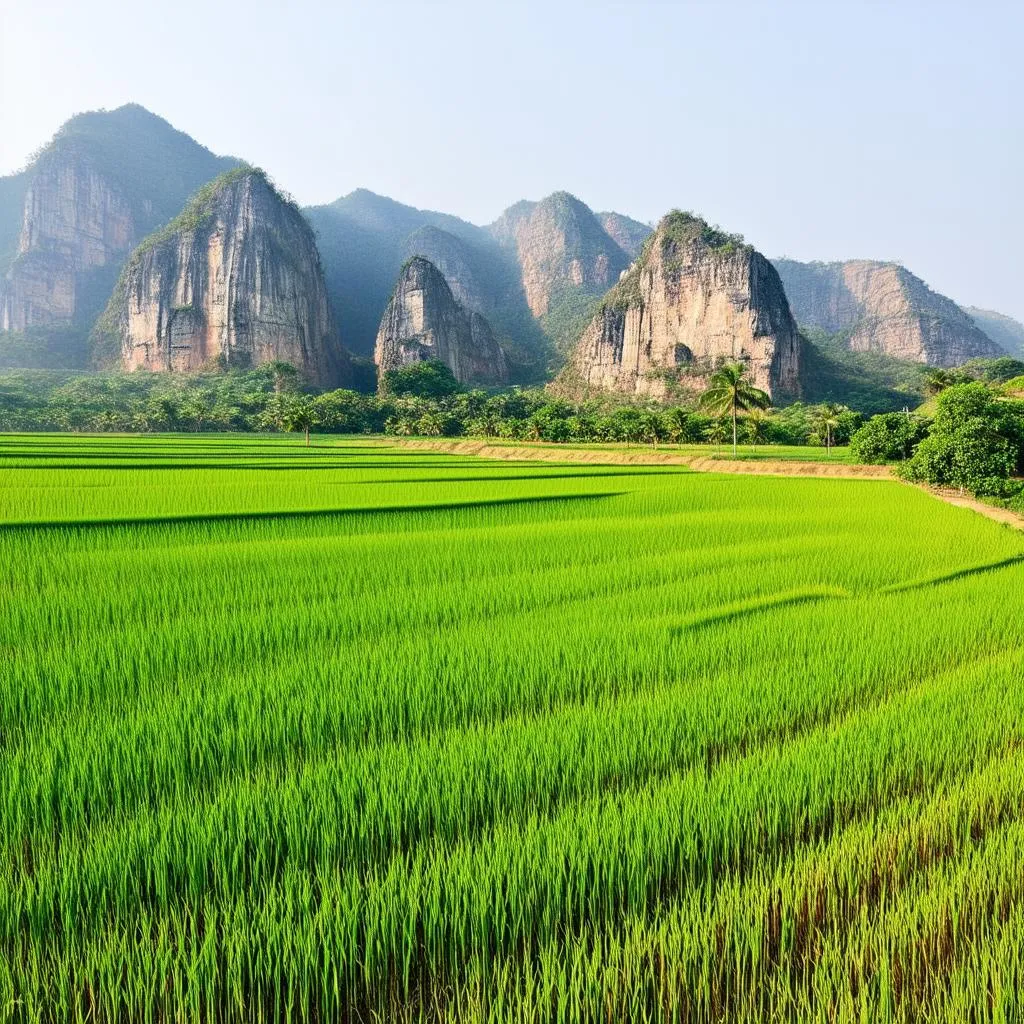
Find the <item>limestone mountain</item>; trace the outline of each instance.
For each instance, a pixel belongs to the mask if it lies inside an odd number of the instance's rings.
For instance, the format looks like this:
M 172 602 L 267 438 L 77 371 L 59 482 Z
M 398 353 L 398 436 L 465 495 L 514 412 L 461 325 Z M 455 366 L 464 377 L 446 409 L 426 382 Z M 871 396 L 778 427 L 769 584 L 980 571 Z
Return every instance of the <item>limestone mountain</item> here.
M 458 301 L 486 318 L 509 360 L 510 379 L 520 382 L 542 380 L 546 368 L 574 343 L 605 291 L 627 267 L 631 259 L 587 206 L 564 191 L 537 202 L 521 201 L 485 229 L 444 213 L 418 209 L 360 189 L 328 205 L 304 211 L 316 230 L 332 304 L 345 328 L 348 346 L 359 355 L 373 350 L 378 326 L 401 265 L 413 255 L 425 256 L 442 272 Z M 618 214 L 607 214 L 608 221 L 634 250 L 641 232 L 649 235 L 650 229 Z
M 501 298 L 495 291 L 495 279 L 485 265 L 494 254 L 486 248 L 471 244 L 447 231 L 432 225 L 424 225 L 402 241 L 403 263 L 416 256 L 424 257 L 440 270 L 457 301 L 468 309 L 484 314 L 488 310 L 493 310 Z
M 429 226 L 444 231 L 451 246 L 461 242 L 476 243 L 477 248 L 488 245 L 489 239 L 481 229 L 454 216 L 418 209 L 363 189 L 359 189 L 328 205 L 308 207 L 303 211 L 316 232 L 328 290 L 335 313 L 345 326 L 347 346 L 355 353 L 366 356 L 373 352 L 378 326 L 400 269 L 410 253 L 406 239 L 423 228 Z M 467 256 L 466 261 L 477 267 L 478 261 Z M 474 269 L 479 276 L 483 269 Z
M 663 219 L 628 272 L 608 293 L 580 339 L 558 385 L 580 396 L 596 390 L 667 399 L 680 389 L 700 391 L 708 375 L 720 361 L 742 360 L 749 364 L 755 384 L 776 397 L 794 394 L 798 388 L 800 341 L 779 276 L 768 260 L 737 236 L 727 235 L 690 214 L 673 211 Z
M 65 329 L 76 351 L 66 353 L 71 363 L 82 360 L 85 348 L 80 344 L 108 297 L 126 256 L 143 237 L 175 215 L 195 189 L 237 163 L 234 159 L 217 156 L 139 105 L 126 105 L 115 110 L 84 113 L 71 118 L 23 172 L 0 181 L 0 330 L 22 332 L 48 328 Z
M 228 172 L 200 189 L 178 216 L 146 240 L 130 255 L 107 309 L 93 333 L 96 359 L 107 364 L 119 362 L 124 369 L 163 372 L 190 371 L 215 365 L 245 368 L 276 360 L 291 363 L 311 381 L 324 386 L 344 384 L 349 378 L 349 361 L 333 321 L 313 232 L 297 207 L 278 192 L 261 171 L 244 166 Z
M 607 233 L 632 260 L 640 256 L 644 242 L 653 233 L 653 229 L 648 225 L 616 212 L 603 212 L 596 215 L 602 226 Z
M 327 206 L 306 208 L 305 212 L 316 231 L 332 305 L 345 327 L 347 345 L 359 355 L 373 352 L 378 327 L 401 267 L 412 255 L 424 256 L 442 271 L 456 297 L 468 307 L 485 316 L 509 360 L 510 377 L 519 382 L 540 380 L 550 356 L 551 342 L 527 305 L 515 252 L 500 245 L 490 231 L 450 215 L 418 209 L 361 188 Z
M 486 319 L 478 312 L 464 306 L 457 301 L 444 275 L 433 263 L 421 256 L 413 256 L 403 266 L 381 321 L 375 343 L 374 357 L 380 374 L 417 362 L 433 359 L 442 360 L 461 383 L 494 384 L 508 381 L 508 368 L 506 359 Z
M 975 307 L 966 307 L 965 311 L 987 336 L 1011 356 L 1024 359 L 1024 324 L 1010 317 L 1000 313 Z
M 559 350 L 567 351 L 591 315 L 600 297 L 630 264 L 630 257 L 611 237 L 590 208 L 568 192 L 557 192 L 538 202 L 521 201 L 506 210 L 489 229 L 494 238 L 508 251 L 514 253 L 519 268 L 523 292 L 528 306 Z
M 860 260 L 832 263 L 803 263 L 787 259 L 773 261 L 784 285 L 795 319 L 801 327 L 815 328 L 831 336 L 841 333 L 846 344 L 852 351 L 881 353 L 893 358 L 944 367 L 955 367 L 975 357 L 989 358 L 1000 354 L 999 346 L 952 300 L 931 290 L 921 279 L 899 264 Z

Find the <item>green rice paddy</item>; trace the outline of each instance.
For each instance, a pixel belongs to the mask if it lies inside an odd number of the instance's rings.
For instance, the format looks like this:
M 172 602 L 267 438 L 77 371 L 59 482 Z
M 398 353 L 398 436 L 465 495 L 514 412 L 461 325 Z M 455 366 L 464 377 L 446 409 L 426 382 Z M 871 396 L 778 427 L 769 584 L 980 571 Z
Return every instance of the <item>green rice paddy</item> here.
M 489 1022 L 1022 1021 L 1024 1010 L 1024 535 L 897 482 L 714 475 L 664 467 L 492 462 L 345 439 L 197 437 L 0 436 L 0 1022 Z

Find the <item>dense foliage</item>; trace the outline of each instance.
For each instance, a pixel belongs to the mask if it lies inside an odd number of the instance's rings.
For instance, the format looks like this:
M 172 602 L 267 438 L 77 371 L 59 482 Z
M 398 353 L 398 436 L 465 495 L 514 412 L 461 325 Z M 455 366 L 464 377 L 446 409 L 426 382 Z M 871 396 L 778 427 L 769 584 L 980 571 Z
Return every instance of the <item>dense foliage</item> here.
M 939 395 L 934 422 L 903 469 L 907 478 L 942 486 L 950 486 L 984 495 L 1005 496 L 1016 492 L 1017 486 L 1009 481 L 1012 474 L 1024 472 L 1024 402 L 1001 399 L 980 381 L 951 386 Z
M 885 413 L 874 416 L 853 435 L 850 444 L 852 452 L 861 463 L 880 464 L 905 460 L 911 457 L 915 448 L 927 433 L 927 424 L 921 417 L 906 413 Z
M 743 236 L 726 232 L 719 227 L 710 225 L 702 218 L 690 212 L 674 209 L 661 220 L 657 230 L 661 240 L 663 260 L 670 261 L 676 253 L 678 248 L 698 242 L 717 253 L 724 255 L 743 250 L 752 251 L 752 247 L 745 244 Z
M 982 496 L 1006 499 L 1024 509 L 1024 405 L 1004 380 L 1009 368 L 986 376 L 991 385 L 962 374 L 935 372 L 929 378 L 931 389 L 938 394 L 928 405 L 933 406 L 934 419 L 908 414 L 883 414 L 872 417 L 851 438 L 851 452 L 861 463 L 901 462 L 900 473 L 909 480 L 935 486 L 956 488 Z
M 330 433 L 386 433 L 407 436 L 474 436 L 557 442 L 682 443 L 723 443 L 732 426 L 694 406 L 659 407 L 615 406 L 599 402 L 572 404 L 539 389 L 513 389 L 494 393 L 462 390 L 444 365 L 429 361 L 385 375 L 385 393 L 373 396 L 343 389 L 314 396 L 301 395 L 295 371 L 276 363 L 246 372 L 231 371 L 181 376 L 161 374 L 74 374 L 21 371 L 0 375 L 0 431 L 56 430 L 102 432 L 205 431 L 269 431 L 286 429 L 292 405 L 310 398 L 313 430 Z M 738 440 L 748 444 L 825 445 L 826 437 L 817 408 L 796 403 L 774 413 L 744 416 L 738 423 Z M 858 414 L 842 408 L 832 442 L 844 445 L 861 422 Z
M 462 390 L 451 369 L 441 360 L 424 360 L 386 371 L 381 378 L 380 393 L 425 398 L 444 398 L 455 394 Z
M 489 463 L 324 437 L 308 450 L 292 438 L 0 438 L 0 651 L 0 1018 L 13 1024 L 133 1024 L 146 1021 L 557 1024 L 604 1022 L 1018 1022 L 1024 1009 L 1024 759 L 1023 546 L 1019 536 L 912 488 L 877 482 L 710 476 L 676 468 Z

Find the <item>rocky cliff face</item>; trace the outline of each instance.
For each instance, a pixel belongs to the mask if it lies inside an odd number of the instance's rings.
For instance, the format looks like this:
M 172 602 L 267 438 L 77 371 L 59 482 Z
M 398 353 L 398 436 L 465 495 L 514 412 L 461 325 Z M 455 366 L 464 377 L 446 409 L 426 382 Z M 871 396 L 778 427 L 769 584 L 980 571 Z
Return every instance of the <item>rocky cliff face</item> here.
M 81 154 L 71 153 L 61 158 L 45 160 L 32 177 L 24 199 L 24 214 L 17 255 L 8 272 L 0 293 L 0 329 L 22 331 L 29 327 L 72 322 L 77 309 L 77 286 L 85 274 L 98 268 L 118 267 L 138 235 L 132 208 L 122 193 Z
M 600 294 L 616 281 L 629 264 L 628 255 L 611 239 L 590 208 L 568 193 L 560 191 L 539 202 L 521 202 L 508 209 L 491 228 L 492 235 L 503 245 L 514 248 L 521 271 L 522 284 L 529 307 L 535 317 L 543 317 L 552 312 L 553 301 L 567 291 Z
M 404 262 L 416 256 L 421 256 L 434 265 L 443 275 L 456 300 L 467 309 L 484 315 L 494 307 L 496 298 L 492 293 L 491 282 L 482 279 L 479 270 L 482 261 L 480 257 L 466 241 L 432 225 L 426 225 L 408 236 L 403 243 Z
M 363 189 L 358 189 L 328 205 L 306 208 L 303 212 L 315 229 L 332 307 L 345 329 L 346 344 L 355 354 L 371 356 L 382 315 L 389 301 L 395 281 L 404 262 L 420 248 L 431 248 L 421 254 L 431 258 L 461 245 L 474 255 L 462 261 L 472 263 L 474 277 L 479 284 L 487 275 L 486 261 L 477 258 L 484 247 L 497 248 L 484 230 L 450 215 L 415 208 Z M 442 234 L 419 236 L 420 229 L 435 228 Z
M 558 348 L 563 350 L 576 340 L 600 298 L 631 260 L 587 207 L 567 193 L 557 193 L 540 202 L 518 202 L 486 229 L 451 216 L 414 208 L 360 189 L 328 205 L 305 210 L 317 233 L 331 300 L 345 327 L 347 344 L 357 353 L 372 352 L 380 320 L 403 262 L 416 255 L 424 256 L 442 271 L 458 302 L 486 317 L 508 358 L 512 380 L 538 382 Z M 635 248 L 637 234 L 649 235 L 650 229 L 618 214 L 607 214 L 608 222 Z
M 802 326 L 818 328 L 830 334 L 845 332 L 850 350 L 880 352 L 895 358 L 944 367 L 958 366 L 972 358 L 998 356 L 1000 349 L 953 300 L 932 291 L 923 281 L 898 264 L 858 260 L 828 264 L 778 260 L 774 264 L 781 277 L 796 320 Z
M 457 380 L 463 383 L 502 383 L 508 379 L 507 361 L 486 320 L 478 313 L 463 307 L 456 299 L 443 274 L 428 259 L 415 255 L 402 268 L 392 296 L 380 324 L 375 347 L 375 361 L 381 374 L 420 361 L 439 359 L 449 366 Z
M 190 193 L 236 161 L 219 158 L 141 107 L 130 105 L 114 111 L 79 115 L 67 123 L 26 172 L 16 177 L 20 189 L 1 189 L 7 206 L 13 200 L 20 202 L 20 225 L 13 253 L 8 239 L 0 238 L 0 247 L 9 253 L 0 290 L 0 329 L 18 331 L 36 327 L 80 325 L 86 330 L 104 304 L 126 256 L 143 236 L 178 211 Z M 11 233 L 5 213 L 5 234 Z
M 674 212 L 662 220 L 639 260 L 607 296 L 578 343 L 560 383 L 577 393 L 598 390 L 665 398 L 677 387 L 703 389 L 707 376 L 719 361 L 741 360 L 749 364 L 755 384 L 776 397 L 797 392 L 800 340 L 778 275 L 768 261 L 737 237 L 725 235 L 690 215 Z
M 603 212 L 596 215 L 603 228 L 606 232 L 627 255 L 633 261 L 640 256 L 644 242 L 653 233 L 653 229 L 649 226 L 626 216 L 615 212 Z
M 119 349 L 121 365 L 127 370 L 190 371 L 212 364 L 244 368 L 276 360 L 291 363 L 316 384 L 337 386 L 347 381 L 349 365 L 333 324 L 313 233 L 296 207 L 282 199 L 260 171 L 242 168 L 218 178 L 195 196 L 180 216 L 133 252 L 95 336 L 99 352 Z

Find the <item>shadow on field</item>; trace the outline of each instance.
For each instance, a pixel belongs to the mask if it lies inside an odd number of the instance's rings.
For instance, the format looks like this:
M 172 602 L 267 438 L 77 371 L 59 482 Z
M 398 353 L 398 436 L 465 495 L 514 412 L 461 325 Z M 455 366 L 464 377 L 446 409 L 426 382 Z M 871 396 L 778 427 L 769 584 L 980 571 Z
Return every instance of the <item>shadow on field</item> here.
M 1011 566 L 1024 564 L 1024 552 L 999 561 L 971 567 L 951 573 L 931 578 L 892 585 L 881 589 L 878 593 L 899 593 L 932 587 L 970 577 L 1000 570 Z
M 293 510 L 258 512 L 215 512 L 199 515 L 126 517 L 105 519 L 24 521 L 0 523 L 0 534 L 34 530 L 45 531 L 106 529 L 124 527 L 166 526 L 216 524 L 229 522 L 305 520 L 390 515 L 414 515 L 426 513 L 450 511 L 459 512 L 496 508 L 558 503 L 586 502 L 622 496 L 629 492 L 604 492 L 591 494 L 548 495 L 458 502 L 356 508 Z
M 22 464 L 7 468 L 51 470 L 94 470 L 195 471 L 213 472 L 246 470 L 279 472 L 356 471 L 378 470 L 399 473 L 409 473 L 432 468 L 452 468 L 450 464 L 425 464 L 407 465 L 331 463 L 322 462 L 306 465 L 267 463 L 220 463 L 216 464 L 164 462 L 160 464 L 136 464 L 98 463 L 85 466 L 74 463 L 60 463 L 35 466 Z M 501 472 L 480 474 L 469 476 L 442 476 L 434 477 L 398 476 L 386 479 L 354 480 L 336 480 L 329 483 L 343 483 L 349 486 L 367 485 L 520 481 L 565 479 L 580 480 L 603 478 L 661 475 L 679 475 L 654 467 L 654 472 L 648 469 L 618 471 L 612 468 L 603 472 L 600 466 L 545 472 L 532 463 L 526 466 L 531 472 L 517 475 L 509 472 L 513 467 L 506 463 L 498 463 L 497 468 Z
M 28 460 L 21 460 L 17 465 L 4 467 L 25 470 L 134 470 L 155 471 L 162 470 L 215 472 L 227 470 L 234 471 L 240 470 L 299 471 L 307 472 L 329 470 L 363 471 L 379 469 L 400 472 L 414 471 L 426 468 L 451 468 L 451 463 L 433 464 L 400 465 L 384 463 L 362 464 L 354 465 L 349 462 L 312 462 L 306 465 L 261 461 L 208 463 L 195 461 L 181 462 L 172 461 L 170 457 L 164 457 L 160 463 L 99 461 L 88 465 L 81 462 L 47 463 L 33 466 Z M 506 463 L 500 467 L 507 471 L 508 467 Z
M 670 636 L 677 636 L 712 626 L 727 623 L 753 615 L 782 608 L 795 606 L 827 600 L 844 599 L 850 596 L 848 592 L 837 588 L 827 588 L 785 594 L 732 607 L 709 615 L 698 617 L 670 629 Z

